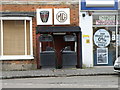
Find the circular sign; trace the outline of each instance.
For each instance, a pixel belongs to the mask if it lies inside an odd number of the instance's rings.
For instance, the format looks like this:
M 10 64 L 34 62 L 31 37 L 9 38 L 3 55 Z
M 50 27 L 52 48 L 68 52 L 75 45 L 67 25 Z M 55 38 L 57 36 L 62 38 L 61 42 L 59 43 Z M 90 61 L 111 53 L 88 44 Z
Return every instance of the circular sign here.
M 110 43 L 110 35 L 108 31 L 104 29 L 100 29 L 96 31 L 94 35 L 94 41 L 95 45 L 97 45 L 99 47 L 105 47 L 109 45 Z
M 67 13 L 66 13 L 63 11 L 59 11 L 56 16 L 56 19 L 60 22 L 62 23 L 66 21 L 67 19 Z

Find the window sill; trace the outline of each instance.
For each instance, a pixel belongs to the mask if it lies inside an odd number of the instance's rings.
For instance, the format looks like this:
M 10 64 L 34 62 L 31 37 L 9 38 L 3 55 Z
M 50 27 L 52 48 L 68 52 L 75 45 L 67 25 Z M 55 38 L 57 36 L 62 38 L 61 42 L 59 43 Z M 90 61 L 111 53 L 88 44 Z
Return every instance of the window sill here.
M 0 60 L 25 60 L 34 59 L 33 55 L 7 55 L 3 56 L 0 56 Z

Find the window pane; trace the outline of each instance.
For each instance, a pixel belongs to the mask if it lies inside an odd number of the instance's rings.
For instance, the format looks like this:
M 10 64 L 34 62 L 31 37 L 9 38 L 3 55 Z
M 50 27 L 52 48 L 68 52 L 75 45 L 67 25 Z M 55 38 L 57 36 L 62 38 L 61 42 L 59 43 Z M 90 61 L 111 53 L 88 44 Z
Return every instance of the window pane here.
M 17 21 L 13 20 L 15 21 L 3 21 L 3 55 L 24 55 L 25 53 L 25 41 L 24 38 L 25 40 L 24 31 L 24 21 L 19 21 L 21 20 Z
M 30 21 L 26 21 L 26 27 L 27 39 L 27 55 L 30 55 Z

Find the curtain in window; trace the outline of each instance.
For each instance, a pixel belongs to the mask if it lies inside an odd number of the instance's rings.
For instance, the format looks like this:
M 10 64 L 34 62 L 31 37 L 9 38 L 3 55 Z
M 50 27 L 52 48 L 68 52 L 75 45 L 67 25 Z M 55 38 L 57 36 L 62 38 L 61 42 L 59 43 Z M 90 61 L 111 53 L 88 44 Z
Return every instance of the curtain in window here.
M 26 30 L 27 38 L 26 36 L 27 42 L 27 55 L 30 55 L 30 21 L 26 21 Z
M 20 20 L 16 21 L 5 20 L 4 22 L 3 20 L 3 55 L 25 55 L 25 36 L 24 25 L 24 21 L 21 20 L 20 22 Z

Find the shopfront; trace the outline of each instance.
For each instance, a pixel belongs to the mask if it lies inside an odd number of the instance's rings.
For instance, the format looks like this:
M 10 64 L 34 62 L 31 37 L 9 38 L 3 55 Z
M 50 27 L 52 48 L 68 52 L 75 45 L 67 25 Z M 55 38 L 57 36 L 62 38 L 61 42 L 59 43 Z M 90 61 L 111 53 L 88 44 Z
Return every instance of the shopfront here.
M 79 26 L 72 26 L 71 23 L 71 9 L 69 8 L 47 8 L 41 8 L 37 9 L 37 25 L 36 29 L 37 39 L 37 67 L 39 68 L 44 67 L 48 67 L 59 68 L 59 69 L 63 67 L 70 66 L 80 68 L 82 68 L 82 53 L 81 44 L 81 30 Z M 54 12 L 51 11 L 55 10 L 54 11 Z M 48 25 L 50 26 L 45 26 Z M 54 24 L 53 22 L 54 20 Z
M 82 40 L 83 38 L 83 49 L 82 47 L 83 53 L 83 59 L 84 57 L 83 65 L 84 63 L 87 67 L 98 66 L 113 66 L 113 65 L 118 53 L 116 53 L 117 49 L 116 39 L 118 28 L 117 30 L 118 26 L 117 24 L 118 18 L 118 13 L 117 8 L 118 10 L 118 4 L 117 0 L 90 0 L 92 2 L 89 2 L 89 0 L 83 1 L 81 2 L 80 23 L 80 24 L 83 35 Z M 86 53 L 88 57 L 86 59 Z M 86 51 L 90 50 L 89 51 L 89 52 Z M 106 6 L 105 4 L 106 2 Z
M 107 65 L 111 66 L 112 65 L 113 65 L 116 58 L 116 36 L 117 32 L 116 34 L 117 27 L 116 22 L 117 16 L 117 12 L 116 14 L 111 12 L 107 13 L 102 13 L 101 15 L 96 13 L 93 14 L 93 38 L 94 42 L 93 47 L 94 63 L 95 66 L 102 65 L 106 66 Z
M 23 70 L 34 69 L 38 69 L 41 67 L 47 66 L 54 67 L 55 69 L 56 63 L 58 67 L 67 66 L 72 66 L 81 68 L 82 66 L 82 59 L 81 38 L 80 33 L 81 35 L 81 29 L 79 26 L 79 3 L 71 0 L 67 2 L 65 1 L 56 0 L 55 2 L 47 2 L 50 0 L 45 0 L 45 2 L 41 0 L 40 1 L 32 0 L 31 1 L 27 0 L 21 1 L 17 0 L 17 2 L 6 1 L 2 1 L 2 8 L 0 14 L 1 14 L 0 21 L 0 61 L 2 64 L 2 69 L 5 70 Z M 50 40 L 46 40 L 44 43 L 44 37 L 47 39 L 52 39 Z M 56 57 L 57 55 L 57 59 L 56 61 Z

